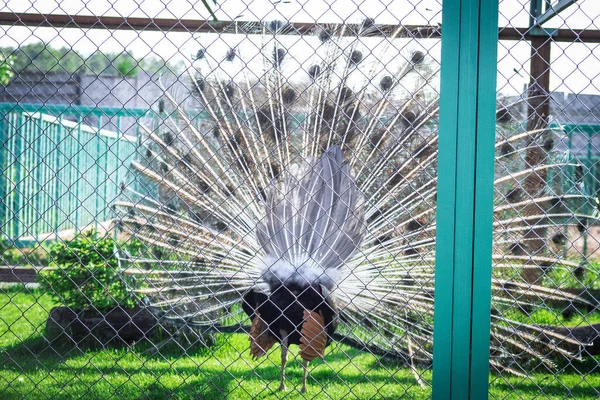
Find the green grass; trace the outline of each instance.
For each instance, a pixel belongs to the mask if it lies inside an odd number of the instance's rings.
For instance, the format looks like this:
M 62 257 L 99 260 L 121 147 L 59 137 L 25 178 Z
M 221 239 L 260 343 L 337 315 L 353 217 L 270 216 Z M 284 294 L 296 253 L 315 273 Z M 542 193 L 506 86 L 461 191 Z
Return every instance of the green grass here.
M 184 351 L 172 345 L 153 355 L 148 353 L 149 343 L 140 343 L 130 348 L 88 349 L 83 351 L 63 343 L 49 347 L 43 337 L 45 320 L 54 305 L 50 297 L 36 290 L 30 291 L 20 288 L 0 289 L 0 399 L 113 399 L 263 399 L 298 399 L 306 397 L 298 392 L 303 370 L 298 359 L 293 359 L 286 368 L 288 391 L 278 393 L 279 349 L 272 350 L 268 357 L 257 361 L 251 360 L 248 353 L 248 338 L 241 334 L 223 334 L 218 336 L 217 345 L 207 348 L 195 346 Z M 306 398 L 346 399 L 393 399 L 404 398 L 425 399 L 431 396 L 431 388 L 420 388 L 410 370 L 394 362 L 383 359 L 334 342 L 328 349 L 325 360 L 311 363 L 311 375 Z M 534 374 L 527 378 L 504 375 L 491 375 L 490 398 L 506 399 L 529 398 L 549 398 L 560 399 L 571 396 L 581 399 L 597 398 L 600 385 L 600 372 L 594 370 L 598 360 L 589 360 L 576 366 L 586 374 L 571 369 L 558 375 Z M 420 371 L 426 383 L 431 384 L 431 371 Z M 295 345 L 291 354 L 298 355 Z
M 574 271 L 572 267 L 553 268 L 544 276 L 544 284 L 549 287 L 568 288 L 579 288 L 584 287 L 592 289 L 600 289 L 600 263 L 596 260 L 589 260 L 582 272 L 581 276 L 578 277 L 574 275 Z M 576 258 L 573 261 L 580 263 L 582 261 Z

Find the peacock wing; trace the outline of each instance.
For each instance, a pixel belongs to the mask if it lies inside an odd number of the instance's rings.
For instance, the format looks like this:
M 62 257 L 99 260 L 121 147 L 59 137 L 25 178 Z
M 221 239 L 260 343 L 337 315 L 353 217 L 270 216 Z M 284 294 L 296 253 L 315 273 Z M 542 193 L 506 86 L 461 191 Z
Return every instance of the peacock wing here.
M 327 334 L 325 330 L 325 320 L 322 313 L 309 310 L 305 310 L 303 315 L 304 319 L 301 330 L 300 349 L 300 355 L 302 359 L 309 362 L 317 358 L 324 358 L 324 351 L 328 341 Z
M 250 353 L 254 359 L 258 359 L 267 353 L 270 348 L 275 344 L 276 340 L 274 336 L 269 333 L 267 324 L 261 317 L 257 311 L 255 318 L 252 321 L 250 332 Z

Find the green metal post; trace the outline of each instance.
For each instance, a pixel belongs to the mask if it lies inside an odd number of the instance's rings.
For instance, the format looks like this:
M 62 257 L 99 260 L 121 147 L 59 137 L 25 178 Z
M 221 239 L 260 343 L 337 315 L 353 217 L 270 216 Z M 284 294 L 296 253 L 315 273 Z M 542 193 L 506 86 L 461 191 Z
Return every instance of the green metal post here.
M 9 112 L 6 114 L 7 124 L 10 134 L 8 136 L 8 146 L 10 158 L 9 164 L 7 168 L 7 176 L 6 199 L 7 215 L 5 225 L 5 233 L 8 239 L 14 238 L 13 237 L 16 222 L 15 219 L 15 199 L 17 175 L 16 136 L 17 113 L 13 112 Z
M 15 119 L 15 128 L 14 132 L 15 138 L 14 146 L 15 162 L 15 178 L 13 204 L 13 220 L 14 222 L 12 236 L 13 234 L 12 240 L 16 241 L 21 235 L 21 230 L 19 229 L 24 223 L 21 216 L 22 202 L 23 193 L 22 192 L 24 186 L 22 180 L 24 179 L 23 172 L 23 165 L 22 165 L 24 157 L 23 151 L 24 135 L 24 125 L 25 123 L 23 114 L 21 111 Z
M 444 0 L 443 5 L 443 29 L 442 42 L 438 188 L 434 328 L 433 399 L 487 399 L 489 372 L 489 360 L 493 199 L 495 124 L 498 23 L 498 1 Z
M 31 184 L 30 186 L 31 168 L 32 163 L 31 156 L 31 128 L 32 130 L 31 116 L 29 115 L 24 116 L 24 122 L 21 129 L 23 140 L 23 149 L 20 158 L 23 175 L 21 182 L 22 201 L 19 210 L 20 219 L 23 229 L 20 236 L 29 236 L 30 234 L 29 228 L 31 219 L 30 217 L 31 207 L 28 206 L 30 202 Z
M 74 202 L 75 206 L 75 225 L 74 230 L 76 234 L 80 233 L 81 221 L 80 214 L 80 210 L 83 206 L 83 203 L 78 196 L 84 196 L 83 191 L 86 185 L 81 183 L 85 181 L 84 176 L 81 172 L 83 168 L 81 164 L 81 154 L 84 150 L 82 144 L 83 142 L 81 132 L 82 118 L 81 114 L 77 114 L 77 124 L 75 146 L 76 146 L 75 161 L 76 180 L 74 183 L 75 195 L 76 197 Z
M 100 163 L 100 155 L 102 151 L 101 144 L 103 141 L 101 134 L 101 120 L 99 117 L 97 125 L 97 131 L 94 139 L 96 143 L 96 153 L 95 157 L 96 173 L 96 185 L 94 189 L 95 206 L 94 210 L 95 214 L 94 219 L 94 225 L 97 232 L 99 228 L 98 219 L 98 210 L 100 206 L 100 196 L 99 191 L 101 183 L 101 174 L 103 175 L 106 173 L 101 170 Z
M 104 173 L 104 181 L 102 184 L 103 201 L 106 202 L 108 197 L 108 179 L 110 175 L 109 170 L 110 140 L 108 137 L 100 135 L 100 130 L 98 134 L 99 134 L 102 139 L 103 149 L 103 155 L 104 167 L 103 165 Z M 99 129 L 103 128 L 103 120 L 101 115 L 99 118 Z M 97 161 L 100 162 L 100 160 Z
M 583 179 L 584 185 L 584 191 L 586 195 L 595 196 L 595 187 L 594 183 L 595 179 L 592 168 L 593 163 L 592 160 L 592 137 L 589 131 L 585 129 L 585 133 L 587 141 L 587 146 L 586 161 L 584 165 L 584 175 Z M 584 229 L 582 233 L 584 242 L 582 252 L 583 250 L 583 256 L 582 263 L 587 265 L 588 241 L 588 229 Z M 584 215 L 590 215 L 589 201 L 586 200 L 584 207 Z M 585 220 L 586 228 L 588 225 L 589 221 Z
M 44 187 L 42 179 L 44 152 L 45 147 L 44 128 L 43 126 L 44 122 L 42 113 L 39 114 L 38 122 L 37 137 L 33 137 L 32 150 L 36 159 L 34 168 L 36 168 L 35 179 L 33 183 L 34 189 L 32 200 L 35 198 L 34 205 L 34 221 L 32 221 L 32 226 L 34 231 L 32 236 L 34 236 L 36 244 L 39 243 L 39 236 L 43 214 L 41 210 L 44 210 L 43 199 Z
M 55 160 L 54 162 L 55 180 L 53 196 L 54 219 L 53 228 L 54 232 L 57 238 L 61 222 L 60 214 L 62 210 L 61 204 L 64 204 L 65 195 L 60 192 L 65 185 L 61 179 L 64 176 L 63 171 L 67 168 L 66 165 L 60 165 L 61 158 L 65 153 L 63 142 L 64 138 L 63 132 L 65 131 L 63 127 L 63 117 L 61 114 L 58 118 L 58 126 L 56 139 Z
M 5 238 L 7 232 L 8 216 L 8 201 L 7 197 L 9 177 L 9 171 L 10 167 L 9 160 L 9 146 L 7 125 L 5 120 L 9 115 L 3 111 L 0 114 L 0 240 Z
M 41 177 L 40 187 L 41 193 L 41 208 L 39 211 L 40 216 L 39 227 L 39 233 L 47 233 L 50 231 L 49 218 L 49 205 L 50 203 L 49 198 L 51 178 L 50 171 L 51 173 L 51 155 L 54 145 L 53 140 L 54 136 L 55 124 L 51 122 L 45 122 L 42 130 L 43 136 L 40 138 L 42 146 L 41 159 L 42 161 L 40 165 L 42 169 L 40 173 Z
M 116 188 L 114 196 L 112 194 L 110 202 L 114 202 L 119 195 L 120 187 L 119 176 L 119 172 L 121 165 L 121 156 L 119 148 L 120 143 L 122 135 L 121 134 L 121 117 L 118 117 L 117 124 L 117 139 L 116 158 L 115 156 L 117 166 L 116 177 Z M 118 237 L 118 230 L 113 228 L 113 239 L 115 243 L 115 252 L 119 251 L 118 250 L 118 246 L 116 245 Z M 104 216 L 105 220 L 109 218 L 109 211 L 108 207 L 103 210 L 105 211 Z M 119 267 L 121 267 L 120 260 L 119 261 Z M 108 182 L 108 175 L 107 180 Z M 107 201 L 108 204 L 108 198 Z
M 593 153 L 592 142 L 595 132 L 591 132 L 586 130 L 586 136 L 588 141 L 587 152 L 587 160 L 589 169 L 587 178 L 589 183 L 590 191 L 590 196 L 596 196 L 597 190 L 597 184 L 595 170 L 596 170 L 595 166 L 596 164 L 594 160 L 592 155 Z
M 529 15 L 530 13 L 529 22 L 529 27 L 533 27 L 535 26 L 536 18 L 538 18 L 542 13 L 542 2 L 539 0 L 530 0 L 530 10 Z
M 138 158 L 140 153 L 140 149 L 142 148 L 142 144 L 141 140 L 142 140 L 140 132 L 140 123 L 141 117 L 137 117 L 136 122 L 136 138 L 132 153 L 130 155 L 134 160 Z M 137 179 L 133 179 L 132 181 L 128 182 L 130 185 L 134 185 L 133 189 L 137 191 L 138 190 L 137 183 L 138 183 Z M 128 163 L 131 163 L 131 159 L 128 159 Z
M 120 117 L 121 116 L 117 117 L 117 128 L 116 149 L 115 154 L 116 152 L 116 176 L 115 180 L 118 188 L 120 183 L 119 180 L 120 176 L 119 172 L 120 172 L 121 163 L 120 156 L 120 143 L 122 138 L 121 127 L 122 118 Z
M 36 194 L 34 170 L 37 162 L 36 151 L 36 136 L 37 134 L 36 123 L 33 115 L 29 115 L 27 119 L 27 143 L 25 151 L 26 156 L 26 169 L 27 171 L 25 185 L 25 189 L 26 195 L 24 205 L 24 209 L 26 213 L 26 229 L 25 234 L 28 236 L 33 236 L 34 221 L 36 220 L 35 211 L 35 194 Z

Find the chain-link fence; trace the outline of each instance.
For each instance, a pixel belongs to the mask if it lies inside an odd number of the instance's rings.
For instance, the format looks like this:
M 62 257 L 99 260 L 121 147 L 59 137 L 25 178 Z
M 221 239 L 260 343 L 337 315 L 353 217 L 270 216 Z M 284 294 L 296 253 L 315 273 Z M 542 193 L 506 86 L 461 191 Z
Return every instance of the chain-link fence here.
M 0 398 L 179 398 L 183 399 L 258 398 L 426 398 L 436 396 L 434 345 L 434 290 L 439 300 L 441 246 L 487 235 L 486 214 L 478 209 L 478 187 L 492 182 L 477 181 L 471 215 L 457 207 L 453 219 L 471 226 L 472 231 L 449 232 L 438 219 L 450 208 L 445 188 L 455 189 L 462 202 L 471 195 L 462 176 L 486 176 L 449 157 L 447 131 L 454 118 L 444 97 L 455 85 L 444 70 L 441 45 L 443 4 L 437 1 L 353 2 L 223 2 L 41 1 L 5 2 L 0 13 L 0 170 Z M 482 337 L 469 337 L 465 358 L 489 359 L 489 396 L 493 398 L 597 398 L 600 394 L 600 312 L 597 146 L 600 123 L 599 11 L 593 1 L 500 1 L 496 110 L 493 184 L 492 274 L 483 280 L 491 295 L 491 328 L 472 319 L 473 329 L 484 329 L 486 354 L 468 355 Z M 468 300 L 471 311 L 488 303 L 471 285 L 489 264 L 489 254 L 470 253 L 472 272 L 448 286 Z M 450 323 L 451 332 L 436 331 L 437 353 L 460 328 L 458 318 L 444 320 L 437 301 L 436 322 Z M 485 125 L 484 116 L 463 116 L 459 103 L 455 114 L 461 131 Z M 468 154 L 485 139 L 479 136 L 455 143 L 456 155 Z M 455 169 L 455 181 L 438 181 L 439 174 Z M 490 61 L 497 50 L 481 47 L 481 58 Z M 475 86 L 492 82 L 483 67 Z M 460 32 L 455 23 L 447 19 L 444 33 Z M 458 47 L 456 54 L 477 46 Z
M 500 398 L 503 389 L 508 389 L 523 397 L 595 397 L 594 381 L 598 366 L 597 350 L 598 342 L 597 308 L 598 304 L 597 225 L 593 216 L 597 211 L 596 138 L 599 105 L 596 54 L 598 11 L 583 2 L 565 9 L 569 2 L 545 2 L 533 1 L 522 6 L 530 13 L 521 13 L 518 21 L 518 8 L 500 7 L 500 25 L 516 31 L 518 26 L 529 26 L 528 30 L 519 30 L 518 40 L 501 40 L 499 44 L 499 93 L 516 88 L 523 93 L 509 101 L 521 102 L 519 112 L 526 116 L 526 129 L 540 129 L 540 140 L 527 142 L 516 150 L 520 154 L 516 159 L 535 172 L 523 179 L 519 185 L 509 185 L 497 190 L 512 207 L 526 201 L 521 215 L 526 222 L 526 231 L 507 233 L 503 239 L 509 250 L 494 266 L 493 279 L 520 276 L 524 284 L 503 307 L 493 308 L 492 321 L 508 317 L 519 322 L 506 324 L 504 340 L 496 344 L 506 348 L 517 346 L 521 352 L 542 352 L 548 355 L 552 350 L 534 345 L 521 346 L 525 332 L 554 346 L 581 353 L 574 357 L 530 361 L 528 374 L 518 381 L 505 372 L 491 375 L 490 393 Z M 501 267 L 516 254 L 526 254 L 527 258 L 518 269 Z M 578 307 L 573 299 L 553 297 L 560 292 L 572 294 L 591 303 Z M 572 339 L 587 341 L 590 345 L 577 350 L 566 342 Z M 554 214 L 558 216 L 567 209 L 573 212 L 570 221 L 545 217 Z M 566 335 L 560 338 L 543 331 L 549 329 Z M 548 197 L 533 206 L 531 199 L 537 196 Z M 589 201 L 572 201 L 574 196 L 589 196 Z M 526 305 L 519 304 L 524 295 L 529 298 Z M 532 254 L 543 256 L 546 260 L 531 258 Z M 499 350 L 492 340 L 492 353 Z M 503 63 L 510 66 L 502 71 Z

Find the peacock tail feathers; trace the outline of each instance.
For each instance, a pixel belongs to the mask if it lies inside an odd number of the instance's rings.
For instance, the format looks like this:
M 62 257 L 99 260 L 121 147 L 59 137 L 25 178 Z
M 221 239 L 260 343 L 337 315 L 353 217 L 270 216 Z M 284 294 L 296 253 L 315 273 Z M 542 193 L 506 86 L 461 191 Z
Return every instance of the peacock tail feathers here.
M 434 273 L 436 234 L 436 201 L 438 137 L 439 65 L 419 38 L 408 37 L 401 27 L 383 37 L 372 35 L 380 28 L 370 19 L 360 25 L 324 26 L 306 36 L 287 35 L 294 29 L 282 22 L 235 25 L 235 39 L 201 47 L 187 68 L 185 78 L 190 92 L 177 96 L 166 88 L 150 123 L 140 129 L 138 159 L 132 163 L 132 184 L 127 185 L 115 207 L 120 233 L 141 241 L 148 247 L 141 255 L 119 254 L 126 273 L 136 278 L 135 291 L 166 317 L 200 325 L 234 326 L 246 320 L 239 304 L 244 293 L 253 288 L 268 293 L 269 266 L 286 259 L 286 269 L 312 261 L 314 277 L 330 289 L 340 313 L 339 334 L 363 345 L 428 365 L 432 358 Z M 586 345 L 550 329 L 510 318 L 515 308 L 526 310 L 552 303 L 594 307 L 585 298 L 545 285 L 539 270 L 554 268 L 570 270 L 580 265 L 565 258 L 567 226 L 579 226 L 594 218 L 595 205 L 582 187 L 576 185 L 566 194 L 552 180 L 573 164 L 553 147 L 553 132 L 541 127 L 530 131 L 519 127 L 518 104 L 500 103 L 497 128 L 493 260 L 492 366 L 516 373 L 540 363 L 552 369 L 556 359 L 578 357 Z M 319 187 L 329 187 L 331 198 L 318 198 Z

